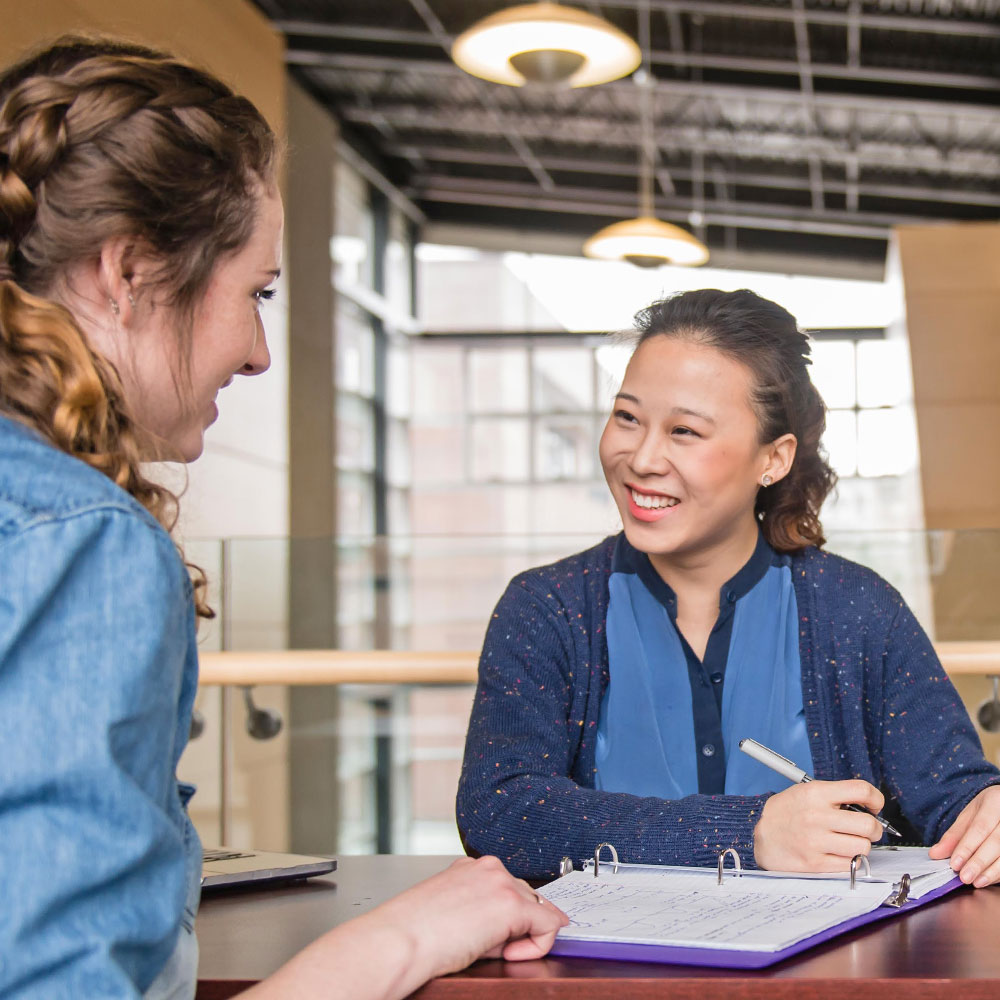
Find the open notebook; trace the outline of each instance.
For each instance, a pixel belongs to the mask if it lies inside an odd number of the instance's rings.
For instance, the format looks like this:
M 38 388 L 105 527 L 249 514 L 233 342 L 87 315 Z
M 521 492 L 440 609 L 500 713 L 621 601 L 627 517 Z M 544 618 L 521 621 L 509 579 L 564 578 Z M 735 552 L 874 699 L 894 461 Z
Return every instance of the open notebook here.
M 337 868 L 336 859 L 273 852 L 243 851 L 226 848 L 203 848 L 202 891 L 241 886 L 274 884 L 303 879 L 330 872 Z
M 806 875 L 759 871 L 726 871 L 719 885 L 717 869 L 600 863 L 595 878 L 593 861 L 545 886 L 539 891 L 568 914 L 572 923 L 559 932 L 553 954 L 754 968 L 768 965 L 858 926 L 912 909 L 961 885 L 946 861 L 931 861 L 925 848 L 872 849 L 870 877 L 858 876 L 852 889 L 848 874 Z

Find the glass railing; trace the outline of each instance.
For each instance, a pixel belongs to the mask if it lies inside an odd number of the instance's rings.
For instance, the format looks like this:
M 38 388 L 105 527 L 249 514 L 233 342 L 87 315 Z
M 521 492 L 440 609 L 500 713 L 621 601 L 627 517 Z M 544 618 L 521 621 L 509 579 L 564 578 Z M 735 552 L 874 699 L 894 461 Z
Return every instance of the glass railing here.
M 461 848 L 454 822 L 454 799 L 472 694 L 472 685 L 422 685 L 417 677 L 407 685 L 268 686 L 254 688 L 250 702 L 238 688 L 203 687 L 196 705 L 205 725 L 182 759 L 180 773 L 201 786 L 191 812 L 206 842 L 339 853 L 459 853 Z M 575 535 L 497 536 L 320 539 L 235 539 L 188 542 L 186 555 L 207 570 L 218 617 L 203 628 L 199 640 L 204 651 L 313 648 L 477 651 L 495 603 L 512 575 L 593 545 L 599 538 Z M 873 568 L 898 588 L 934 641 L 1000 640 L 1000 531 L 922 532 L 840 532 L 831 535 L 827 549 Z M 972 717 L 991 720 L 992 686 L 988 676 L 956 677 L 958 688 Z M 1000 734 L 984 729 L 980 732 L 990 758 L 1000 760 Z M 281 731 L 271 736 L 277 715 Z

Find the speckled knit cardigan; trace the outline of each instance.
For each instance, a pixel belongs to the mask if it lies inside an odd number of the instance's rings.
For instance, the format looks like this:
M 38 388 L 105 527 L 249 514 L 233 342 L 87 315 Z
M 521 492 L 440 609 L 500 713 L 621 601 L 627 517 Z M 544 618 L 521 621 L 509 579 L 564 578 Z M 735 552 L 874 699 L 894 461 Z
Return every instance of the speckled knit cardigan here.
M 589 550 L 514 578 L 497 605 L 485 639 L 457 799 L 457 823 L 469 852 L 497 854 L 518 877 L 553 876 L 563 855 L 580 862 L 602 841 L 613 842 L 624 862 L 713 865 L 719 850 L 734 846 L 747 866 L 753 864 L 752 834 L 767 796 L 697 795 L 671 800 L 594 790 L 595 746 L 600 706 L 609 678 L 605 628 L 611 560 L 616 538 L 612 536 Z M 896 590 L 869 569 L 815 549 L 808 549 L 791 559 L 799 621 L 803 698 L 815 777 L 828 780 L 858 777 L 886 788 L 927 843 L 933 843 L 977 792 L 1000 781 L 1000 772 L 984 759 L 978 737 L 929 640 Z

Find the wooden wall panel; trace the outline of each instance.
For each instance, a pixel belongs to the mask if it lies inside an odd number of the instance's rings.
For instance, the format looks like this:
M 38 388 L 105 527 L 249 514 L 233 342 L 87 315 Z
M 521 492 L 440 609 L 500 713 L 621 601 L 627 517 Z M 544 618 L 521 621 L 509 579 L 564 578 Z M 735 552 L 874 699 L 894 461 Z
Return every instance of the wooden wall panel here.
M 914 398 L 920 446 L 921 474 L 926 524 L 929 529 L 1000 528 L 1000 223 L 972 223 L 899 228 L 895 232 L 902 272 L 914 383 Z
M 100 33 L 120 35 L 151 46 L 169 49 L 208 68 L 253 101 L 278 133 L 285 134 L 285 98 L 284 41 L 261 12 L 246 0 L 171 0 L 167 2 L 122 3 L 117 0 L 0 0 L 0 65 L 6 65 L 29 50 L 68 32 Z
M 904 288 L 920 451 L 922 489 L 927 528 L 939 533 L 931 542 L 934 630 L 937 640 L 992 639 L 1000 637 L 1000 414 L 1000 223 L 974 223 L 898 228 L 895 237 Z M 957 687 L 973 719 L 979 704 L 991 694 L 986 679 L 961 678 Z M 992 761 L 998 762 L 1000 735 L 980 733 Z

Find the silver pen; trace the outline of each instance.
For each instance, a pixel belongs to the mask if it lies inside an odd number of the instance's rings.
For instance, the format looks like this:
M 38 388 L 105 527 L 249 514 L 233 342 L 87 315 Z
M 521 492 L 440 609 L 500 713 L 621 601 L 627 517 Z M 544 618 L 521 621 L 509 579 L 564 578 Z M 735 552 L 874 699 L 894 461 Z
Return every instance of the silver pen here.
M 740 740 L 738 746 L 741 751 L 795 783 L 809 782 L 813 780 L 805 771 L 786 758 L 749 737 Z M 840 805 L 842 809 L 872 815 L 885 831 L 897 837 L 903 836 L 890 823 L 880 816 L 874 814 L 860 805 L 852 803 Z

